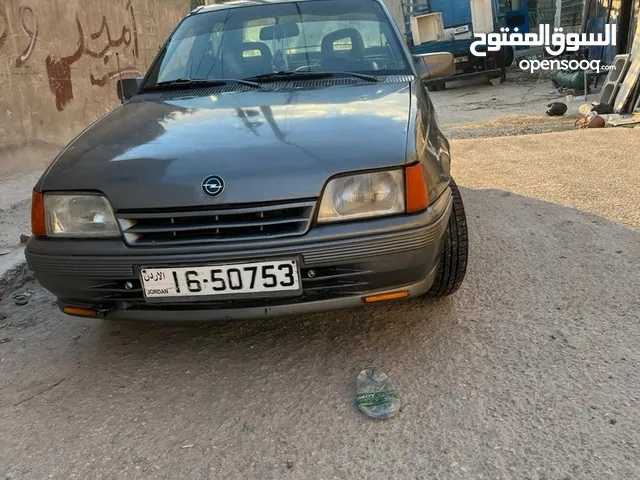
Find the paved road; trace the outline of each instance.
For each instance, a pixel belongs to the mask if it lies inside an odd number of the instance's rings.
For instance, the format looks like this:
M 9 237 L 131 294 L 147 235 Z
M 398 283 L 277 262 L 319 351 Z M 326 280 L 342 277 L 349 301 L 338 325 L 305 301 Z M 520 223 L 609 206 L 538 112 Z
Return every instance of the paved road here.
M 29 306 L 16 307 L 6 298 L 0 305 L 6 319 L 0 321 L 0 471 L 6 478 L 293 479 L 390 478 L 417 479 L 627 479 L 640 477 L 640 237 L 637 158 L 629 153 L 638 140 L 634 130 L 527 136 L 454 142 L 455 169 L 468 209 L 472 249 L 468 281 L 454 298 L 435 302 L 421 300 L 361 310 L 233 325 L 186 327 L 103 323 L 62 317 L 51 304 L 53 299 L 32 281 L 22 288 L 34 291 Z M 365 418 L 353 408 L 355 376 L 370 361 L 387 371 L 399 388 L 404 405 L 402 413 L 392 421 L 380 422 Z M 505 176 L 497 158 L 506 147 L 524 153 L 501 158 L 511 175 Z M 578 143 L 593 155 L 566 155 Z

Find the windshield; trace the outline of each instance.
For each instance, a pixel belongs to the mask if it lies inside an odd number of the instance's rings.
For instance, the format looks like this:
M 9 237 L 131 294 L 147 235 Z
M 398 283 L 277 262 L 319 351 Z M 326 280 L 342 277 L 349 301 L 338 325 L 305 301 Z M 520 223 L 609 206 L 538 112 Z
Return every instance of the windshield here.
M 350 72 L 376 75 L 411 74 L 406 59 L 392 25 L 378 3 L 373 0 L 319 0 L 310 2 L 297 2 L 270 4 L 215 10 L 187 17 L 175 32 L 151 70 L 146 86 L 178 80 L 242 79 L 282 72 Z

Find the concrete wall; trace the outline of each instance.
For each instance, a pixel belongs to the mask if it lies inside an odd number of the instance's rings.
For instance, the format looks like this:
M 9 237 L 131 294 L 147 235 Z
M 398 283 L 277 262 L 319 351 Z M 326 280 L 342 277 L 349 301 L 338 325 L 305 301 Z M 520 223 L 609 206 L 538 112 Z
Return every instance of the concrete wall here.
M 405 33 L 405 28 L 404 19 L 402 11 L 402 0 L 384 0 L 384 4 L 393 16 L 401 31 L 401 32 Z
M 470 0 L 472 14 L 473 30 L 474 33 L 490 33 L 494 31 L 494 13 L 491 0 Z
M 30 169 L 44 168 L 52 159 L 50 155 L 70 140 L 85 127 L 118 104 L 115 92 L 117 73 L 116 53 L 118 53 L 121 68 L 125 75 L 135 75 L 146 71 L 162 44 L 178 22 L 189 10 L 189 0 L 0 0 L 0 174 L 14 173 Z

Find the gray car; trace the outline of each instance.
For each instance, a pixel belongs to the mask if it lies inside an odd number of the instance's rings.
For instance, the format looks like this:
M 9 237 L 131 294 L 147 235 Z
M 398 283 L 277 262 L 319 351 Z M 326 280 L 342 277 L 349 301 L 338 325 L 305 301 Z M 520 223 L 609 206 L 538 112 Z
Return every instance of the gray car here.
M 27 261 L 42 285 L 57 297 L 60 308 L 69 315 L 112 319 L 215 321 L 310 313 L 423 296 L 443 297 L 457 292 L 465 276 L 468 251 L 467 227 L 462 199 L 451 174 L 449 144 L 436 123 L 436 113 L 422 81 L 452 74 L 454 57 L 445 53 L 412 58 L 389 12 L 379 0 L 248 0 L 197 8 L 178 25 L 143 78 L 120 79 L 117 87 L 122 104 L 86 129 L 64 149 L 38 181 L 33 191 L 32 236 L 26 248 Z

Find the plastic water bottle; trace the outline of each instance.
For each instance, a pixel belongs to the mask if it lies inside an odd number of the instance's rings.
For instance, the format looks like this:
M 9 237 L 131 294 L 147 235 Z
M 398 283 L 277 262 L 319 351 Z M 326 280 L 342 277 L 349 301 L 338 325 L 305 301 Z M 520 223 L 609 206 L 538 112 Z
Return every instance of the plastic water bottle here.
M 400 410 L 401 406 L 400 400 L 398 392 L 388 378 L 386 374 L 378 371 L 375 366 L 370 365 L 357 376 L 356 399 L 356 404 L 361 411 L 372 418 L 381 419 L 387 419 L 392 417 Z

